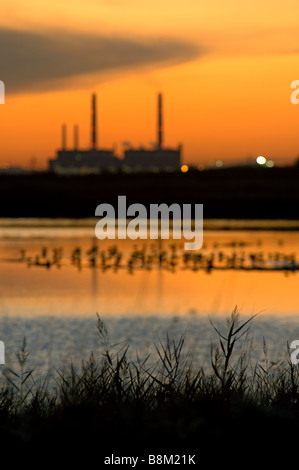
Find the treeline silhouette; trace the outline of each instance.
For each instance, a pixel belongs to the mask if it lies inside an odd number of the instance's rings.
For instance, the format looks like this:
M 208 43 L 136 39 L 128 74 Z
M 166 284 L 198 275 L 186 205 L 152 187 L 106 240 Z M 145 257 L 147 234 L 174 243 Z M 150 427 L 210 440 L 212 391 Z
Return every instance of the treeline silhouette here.
M 139 202 L 147 207 L 152 203 L 204 203 L 204 218 L 298 219 L 299 197 L 299 167 L 271 168 L 247 168 L 239 167 L 204 171 L 192 170 L 184 174 L 177 172 L 172 173 L 108 174 L 80 176 L 59 176 L 48 173 L 42 173 L 23 175 L 0 175 L 0 217 L 94 217 L 96 205 L 105 202 L 117 205 L 117 196 L 126 195 L 128 204 Z

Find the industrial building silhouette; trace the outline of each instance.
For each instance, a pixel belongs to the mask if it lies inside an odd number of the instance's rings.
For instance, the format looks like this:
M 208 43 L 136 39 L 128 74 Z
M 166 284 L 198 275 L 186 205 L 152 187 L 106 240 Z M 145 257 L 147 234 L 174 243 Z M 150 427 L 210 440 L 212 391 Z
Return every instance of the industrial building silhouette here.
M 163 147 L 163 98 L 161 93 L 158 94 L 157 121 L 157 143 L 153 149 L 135 148 L 129 147 L 124 152 L 124 158 L 120 159 L 115 155 L 114 150 L 98 148 L 97 137 L 97 98 L 96 94 L 92 94 L 91 112 L 91 145 L 89 149 L 80 149 L 78 143 L 78 126 L 74 126 L 74 142 L 73 149 L 66 149 L 66 125 L 62 125 L 62 148 L 57 151 L 56 158 L 49 160 L 49 171 L 59 174 L 95 174 L 103 172 L 113 172 L 117 171 L 130 172 L 144 172 L 173 171 L 179 170 L 181 166 L 181 155 L 182 147 L 180 144 L 177 149 Z

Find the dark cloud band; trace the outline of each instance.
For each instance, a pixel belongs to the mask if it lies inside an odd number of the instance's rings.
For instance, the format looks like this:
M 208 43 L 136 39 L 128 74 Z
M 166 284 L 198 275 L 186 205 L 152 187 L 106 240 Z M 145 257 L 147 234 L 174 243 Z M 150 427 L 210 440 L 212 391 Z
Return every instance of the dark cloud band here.
M 44 34 L 40 33 L 13 30 L 0 28 L 0 79 L 6 83 L 7 89 L 11 92 L 36 91 L 56 89 L 61 88 L 66 79 L 72 79 L 84 75 L 131 68 L 153 64 L 166 64 L 186 62 L 204 53 L 194 45 L 171 39 L 131 39 L 120 37 L 111 37 L 70 32 L 51 31 Z

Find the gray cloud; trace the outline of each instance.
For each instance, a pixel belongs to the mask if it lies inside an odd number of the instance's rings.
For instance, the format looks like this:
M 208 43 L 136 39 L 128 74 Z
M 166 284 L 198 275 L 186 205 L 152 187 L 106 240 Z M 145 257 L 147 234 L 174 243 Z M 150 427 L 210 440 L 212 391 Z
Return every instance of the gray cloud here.
M 36 91 L 64 88 L 66 81 L 83 75 L 107 72 L 119 69 L 126 69 L 153 64 L 170 64 L 188 61 L 204 53 L 194 45 L 171 39 L 159 39 L 155 40 L 131 39 L 119 37 L 111 37 L 72 32 L 52 31 L 41 33 L 14 30 L 0 28 L 0 79 L 4 81 L 7 89 L 11 92 Z

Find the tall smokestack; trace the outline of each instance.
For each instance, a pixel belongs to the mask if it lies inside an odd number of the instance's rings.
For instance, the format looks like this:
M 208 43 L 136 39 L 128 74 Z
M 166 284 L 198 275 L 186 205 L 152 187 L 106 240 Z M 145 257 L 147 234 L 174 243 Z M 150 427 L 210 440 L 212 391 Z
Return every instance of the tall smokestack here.
M 79 147 L 78 142 L 79 139 L 78 134 L 78 125 L 74 125 L 74 148 L 76 151 Z
M 163 144 L 163 110 L 162 95 L 160 92 L 158 95 L 158 148 L 161 149 Z
M 92 135 L 91 136 L 91 145 L 92 149 L 96 149 L 97 143 L 97 138 L 96 127 L 97 123 L 96 106 L 96 95 L 95 92 L 92 96 L 92 114 L 91 131 Z
M 62 126 L 62 135 L 61 133 L 62 139 L 62 150 L 66 150 L 66 133 L 67 131 L 66 126 L 64 123 Z

